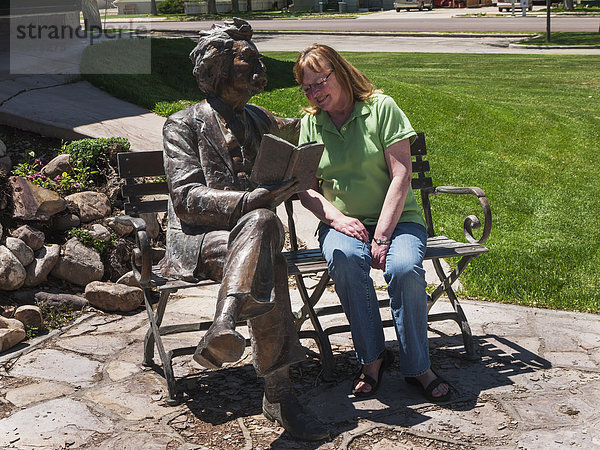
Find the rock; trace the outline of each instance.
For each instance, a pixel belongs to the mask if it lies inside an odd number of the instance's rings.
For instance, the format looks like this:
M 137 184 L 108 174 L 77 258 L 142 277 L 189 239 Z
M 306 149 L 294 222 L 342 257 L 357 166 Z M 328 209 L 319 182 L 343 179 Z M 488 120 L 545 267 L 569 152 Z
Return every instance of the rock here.
M 77 311 L 81 310 L 88 305 L 88 301 L 83 297 L 76 295 L 60 293 L 48 292 L 40 291 L 35 294 L 35 300 L 42 304 L 52 307 L 59 307 L 64 306 L 72 310 Z
M 119 311 L 120 312 L 128 312 L 134 310 L 140 306 L 143 301 L 143 290 L 139 288 L 116 283 L 98 282 L 92 282 L 85 287 L 85 297 L 92 306 L 107 312 Z
M 0 290 L 10 291 L 19 289 L 23 285 L 26 275 L 25 269 L 21 263 L 17 258 L 7 247 L 0 245 Z
M 73 228 L 79 227 L 81 221 L 77 215 L 69 212 L 66 212 L 53 216 L 50 223 L 52 228 L 58 231 L 64 231 L 69 230 Z
M 38 291 L 31 289 L 23 289 L 23 288 L 12 293 L 11 296 L 12 301 L 18 305 L 35 304 L 35 293 Z
M 153 264 L 158 264 L 164 257 L 166 253 L 166 249 L 164 248 L 159 248 L 153 247 L 152 250 L 152 258 Z
M 77 212 L 81 222 L 86 223 L 106 217 L 111 213 L 110 201 L 106 195 L 102 193 L 90 191 L 86 191 L 68 195 L 65 200 L 73 210 Z
M 104 273 L 104 267 L 99 254 L 93 249 L 85 246 L 76 238 L 71 238 L 66 243 L 63 250 L 63 255 L 58 261 L 50 275 L 77 285 L 84 286 L 93 281 L 97 281 L 101 279 Z
M 41 310 L 38 306 L 30 305 L 25 305 L 17 308 L 15 312 L 14 318 L 22 322 L 24 326 L 28 326 L 39 330 L 43 328 L 43 319 Z
M 133 273 L 133 271 L 129 271 L 120 277 L 117 281 L 117 283 L 135 287 L 140 287 L 141 289 L 141 286 L 135 277 Z
M 12 161 L 10 157 L 11 156 L 2 156 L 4 157 L 0 157 L 0 173 L 8 174 L 11 172 L 12 168 Z
M 56 244 L 50 244 L 39 249 L 35 256 L 35 258 L 31 264 L 26 267 L 26 278 L 24 282 L 24 286 L 29 287 L 37 286 L 41 283 L 46 281 L 48 276 L 58 262 L 60 255 L 60 245 Z
M 126 236 L 132 233 L 134 229 L 133 226 L 116 222 L 114 217 L 110 217 L 105 220 L 105 225 L 109 227 L 117 236 L 122 237 Z
M 1 139 L 0 142 L 0 157 L 6 156 L 7 154 L 7 149 L 5 144 Z
M 88 230 L 93 239 L 100 240 L 107 242 L 110 241 L 111 237 L 110 231 L 107 228 L 100 224 L 93 224 L 90 230 Z
M 0 240 L 2 239 L 3 235 L 4 229 L 1 223 L 0 224 Z
M 131 270 L 131 263 L 132 253 L 134 246 L 133 242 L 123 239 L 117 239 L 114 246 L 109 251 L 103 260 L 105 262 L 106 268 L 105 276 L 111 281 L 115 281 Z
M 53 215 L 66 209 L 66 202 L 54 191 L 40 187 L 21 177 L 13 176 L 8 178 L 13 192 L 12 196 L 14 208 L 13 214 L 15 218 L 23 220 L 33 220 L 46 221 Z
M 16 307 L 12 306 L 3 306 L 2 309 L 2 313 L 1 315 L 6 318 L 13 318 L 15 313 Z
M 21 263 L 25 267 L 29 265 L 34 259 L 34 251 L 22 240 L 18 238 L 12 237 L 7 237 L 5 245 L 17 258 Z
M 70 154 L 61 154 L 54 158 L 43 167 L 40 172 L 44 175 L 48 177 L 53 179 L 58 176 L 65 172 L 71 175 L 72 169 L 70 162 Z
M 0 353 L 6 351 L 25 339 L 26 335 L 23 324 L 19 320 L 0 317 Z
M 146 225 L 146 230 L 147 236 L 151 239 L 156 239 L 161 231 L 160 225 L 157 219 L 157 213 L 144 213 L 139 216 L 145 221 Z
M 20 227 L 11 233 L 12 237 L 18 238 L 25 242 L 34 252 L 41 248 L 44 245 L 45 239 L 44 233 L 28 225 L 25 225 Z

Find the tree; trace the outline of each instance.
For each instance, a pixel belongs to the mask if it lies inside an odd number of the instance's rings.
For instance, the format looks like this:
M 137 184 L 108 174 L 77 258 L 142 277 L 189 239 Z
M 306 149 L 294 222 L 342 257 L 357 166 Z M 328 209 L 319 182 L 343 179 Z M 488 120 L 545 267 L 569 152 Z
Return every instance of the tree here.
M 82 0 L 82 11 L 84 19 L 84 27 L 86 31 L 98 31 L 102 30 L 101 16 L 100 15 L 98 4 L 96 0 Z
M 211 14 L 216 14 L 217 12 L 216 4 L 216 0 L 208 0 L 207 5 L 208 13 Z
M 156 16 L 158 15 L 156 0 L 151 0 L 151 15 Z
M 574 10 L 574 4 L 573 0 L 564 0 L 563 6 L 564 4 L 564 9 L 569 10 Z

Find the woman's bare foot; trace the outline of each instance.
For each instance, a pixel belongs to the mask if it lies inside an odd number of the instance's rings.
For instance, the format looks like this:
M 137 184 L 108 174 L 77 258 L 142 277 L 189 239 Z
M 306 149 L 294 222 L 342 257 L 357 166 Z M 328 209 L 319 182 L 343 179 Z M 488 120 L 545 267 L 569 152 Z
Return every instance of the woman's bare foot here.
M 422 385 L 425 389 L 438 377 L 430 368 L 426 373 L 420 376 L 416 377 L 417 379 Z M 436 388 L 432 390 L 432 397 L 441 397 L 445 395 L 449 392 L 449 385 L 444 382 L 439 384 Z
M 383 358 L 379 358 L 374 362 L 370 364 L 363 365 L 363 374 L 367 375 L 378 382 L 379 382 L 378 378 L 379 372 L 380 367 L 383 362 Z M 363 381 L 359 380 L 357 384 L 353 387 L 355 392 L 360 392 L 365 394 L 370 392 L 372 388 L 370 384 Z

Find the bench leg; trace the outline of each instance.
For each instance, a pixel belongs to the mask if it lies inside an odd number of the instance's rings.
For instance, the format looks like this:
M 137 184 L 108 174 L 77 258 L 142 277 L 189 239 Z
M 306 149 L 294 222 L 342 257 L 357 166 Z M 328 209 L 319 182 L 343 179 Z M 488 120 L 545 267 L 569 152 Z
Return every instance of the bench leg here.
M 151 291 L 148 289 L 144 289 L 144 298 L 146 309 L 150 323 L 150 327 L 146 335 L 144 345 L 144 359 L 143 364 L 147 366 L 153 365 L 154 346 L 156 346 L 162 364 L 164 376 L 167 383 L 169 397 L 165 402 L 170 405 L 175 405 L 179 403 L 180 399 L 178 395 L 172 365 L 172 352 L 166 353 L 164 347 L 160 333 L 160 328 L 170 292 L 161 292 L 159 301 L 156 312 L 153 311 L 150 299 Z
M 437 274 L 441 282 L 432 294 L 428 303 L 428 310 L 432 307 L 442 294 L 445 292 L 449 299 L 454 310 L 454 313 L 446 314 L 433 314 L 429 316 L 429 321 L 436 321 L 450 319 L 456 321 L 460 328 L 467 358 L 473 360 L 479 359 L 478 353 L 473 338 L 470 326 L 458 299 L 452 287 L 453 284 L 464 270 L 474 256 L 466 256 L 461 259 L 453 271 L 448 274 L 445 273 L 443 267 L 438 259 L 433 259 L 432 261 Z
M 324 292 L 330 277 L 327 272 L 324 272 L 320 280 L 310 296 L 308 292 L 302 276 L 298 275 L 295 276 L 298 289 L 304 304 L 301 310 L 295 313 L 297 331 L 308 317 L 314 329 L 314 333 L 310 333 L 316 342 L 319 350 L 322 368 L 322 378 L 326 381 L 330 381 L 334 379 L 334 362 L 333 353 L 328 335 L 324 332 L 314 308 Z
M 144 354 L 143 365 L 149 367 L 154 365 L 154 349 L 155 339 L 152 326 L 153 321 L 155 322 L 158 328 L 160 328 L 166 307 L 169 295 L 169 292 L 163 292 L 159 294 L 159 299 L 156 312 L 153 311 L 151 306 L 154 302 L 150 301 L 151 296 L 156 295 L 151 289 L 144 289 L 145 304 L 149 319 L 149 323 L 150 325 L 145 336 L 144 343 Z

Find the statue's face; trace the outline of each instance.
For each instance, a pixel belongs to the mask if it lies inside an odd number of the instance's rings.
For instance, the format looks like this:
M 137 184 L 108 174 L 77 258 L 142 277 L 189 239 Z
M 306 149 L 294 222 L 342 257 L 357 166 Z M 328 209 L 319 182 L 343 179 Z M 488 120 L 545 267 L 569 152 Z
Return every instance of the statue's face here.
M 232 80 L 231 87 L 241 95 L 247 96 L 248 99 L 254 95 L 263 91 L 267 83 L 266 69 L 261 60 L 262 56 L 253 43 L 245 41 L 235 41 L 233 48 L 234 52 L 234 58 L 231 75 Z

